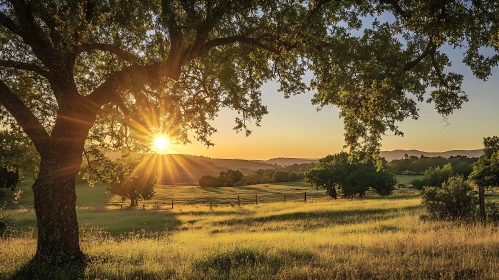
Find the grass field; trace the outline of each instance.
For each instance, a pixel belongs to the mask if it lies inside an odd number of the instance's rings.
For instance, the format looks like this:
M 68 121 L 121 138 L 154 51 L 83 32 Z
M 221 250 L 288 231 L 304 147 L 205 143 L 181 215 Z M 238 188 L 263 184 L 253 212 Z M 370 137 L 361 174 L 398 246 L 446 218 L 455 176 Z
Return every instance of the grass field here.
M 423 175 L 396 175 L 397 179 L 397 183 L 400 184 L 404 184 L 405 186 L 409 186 L 413 180 L 417 179 L 421 179 L 425 176 Z
M 496 227 L 479 225 L 455 224 L 448 222 L 426 222 L 418 219 L 423 212 L 417 191 L 405 188 L 397 190 L 391 198 L 374 197 L 362 200 L 314 198 L 306 204 L 299 200 L 295 201 L 237 205 L 218 203 L 211 210 L 207 204 L 181 204 L 169 210 L 167 205 L 153 208 L 154 202 L 145 210 L 120 210 L 114 203 L 119 199 L 105 193 L 105 186 L 78 186 L 78 216 L 82 229 L 81 246 L 93 261 L 86 267 L 67 267 L 57 269 L 30 265 L 29 261 L 37 247 L 31 228 L 35 225 L 29 184 L 25 183 L 19 187 L 26 190 L 18 204 L 9 206 L 8 211 L 16 227 L 26 229 L 0 239 L 0 278 L 53 279 L 263 279 L 499 279 L 499 232 Z M 240 194 L 283 195 L 301 195 L 305 190 L 312 194 L 313 190 L 301 182 L 291 185 L 263 185 L 240 190 Z M 158 189 L 156 200 L 174 197 L 190 201 L 205 195 L 207 191 L 194 187 L 164 187 Z M 230 188 L 219 188 L 215 194 L 219 197 L 233 197 L 239 193 Z

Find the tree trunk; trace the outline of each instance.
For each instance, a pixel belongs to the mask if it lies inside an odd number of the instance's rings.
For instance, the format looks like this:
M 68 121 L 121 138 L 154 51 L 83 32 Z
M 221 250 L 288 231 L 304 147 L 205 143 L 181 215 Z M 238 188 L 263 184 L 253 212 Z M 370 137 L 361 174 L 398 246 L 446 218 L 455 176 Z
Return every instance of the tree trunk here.
M 40 151 L 41 161 L 39 174 L 33 185 L 35 211 L 37 218 L 38 238 L 37 249 L 34 260 L 39 262 L 50 263 L 85 262 L 86 258 L 80 248 L 79 239 L 79 230 L 76 212 L 76 194 L 75 187 L 76 177 L 81 165 L 84 146 L 89 131 L 95 120 L 95 114 L 90 114 L 81 110 L 75 109 L 69 114 L 59 113 L 56 123 L 52 131 L 50 144 Z
M 132 209 L 135 208 L 135 202 L 136 204 L 135 197 L 131 196 L 130 200 L 131 199 L 130 209 L 131 207 Z
M 65 163 L 54 154 L 54 160 L 42 160 L 39 175 L 35 181 L 33 187 L 35 202 L 35 210 L 37 218 L 38 237 L 37 250 L 35 257 L 36 261 L 47 263 L 83 262 L 85 257 L 80 249 L 79 240 L 79 230 L 76 212 L 75 172 L 64 171 L 59 168 L 59 164 L 53 163 L 58 160 Z
M 479 211 L 480 219 L 483 221 L 485 221 L 486 217 L 485 204 L 485 199 L 484 195 L 485 189 L 484 191 L 484 186 L 479 185 Z

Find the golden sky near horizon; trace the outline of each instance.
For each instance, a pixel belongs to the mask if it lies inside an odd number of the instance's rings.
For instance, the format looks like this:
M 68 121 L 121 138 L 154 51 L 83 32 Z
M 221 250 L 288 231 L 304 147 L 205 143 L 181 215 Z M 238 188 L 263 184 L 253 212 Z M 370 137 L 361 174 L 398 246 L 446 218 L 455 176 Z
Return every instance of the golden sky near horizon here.
M 220 158 L 266 159 L 276 157 L 318 158 L 341 151 L 344 145 L 343 134 L 343 123 L 338 114 L 338 109 L 334 107 L 325 108 L 318 112 L 310 102 L 312 96 L 310 92 L 284 99 L 282 93 L 278 92 L 276 83 L 267 83 L 262 88 L 263 103 L 267 105 L 269 114 L 264 116 L 261 127 L 251 126 L 253 133 L 248 137 L 233 130 L 236 113 L 224 109 L 213 123 L 218 132 L 211 138 L 216 146 L 207 148 L 194 140 L 192 144 L 182 145 L 170 143 L 167 153 L 176 153 L 198 155 Z M 451 70 L 464 75 L 463 89 L 468 95 L 470 101 L 448 118 L 449 125 L 435 111 L 432 104 L 420 103 L 419 120 L 407 120 L 400 124 L 404 137 L 393 136 L 391 132 L 383 138 L 381 150 L 414 149 L 430 152 L 453 150 L 481 149 L 483 137 L 499 135 L 499 79 L 497 68 L 487 82 L 476 79 L 468 68 L 462 62 L 462 50 L 445 49 L 453 63 Z

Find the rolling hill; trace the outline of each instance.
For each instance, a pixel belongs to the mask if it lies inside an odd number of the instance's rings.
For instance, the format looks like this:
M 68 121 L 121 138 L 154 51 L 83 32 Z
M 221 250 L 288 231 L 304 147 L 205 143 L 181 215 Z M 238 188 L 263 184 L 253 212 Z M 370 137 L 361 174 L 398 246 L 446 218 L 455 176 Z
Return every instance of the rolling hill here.
M 160 180 L 162 184 L 173 185 L 190 185 L 197 184 L 200 177 L 207 175 L 217 176 L 220 172 L 229 169 L 239 170 L 245 174 L 248 174 L 259 169 L 267 169 L 278 168 L 296 164 L 307 164 L 317 162 L 319 159 L 287 158 L 274 158 L 267 160 L 224 159 L 182 154 L 168 154 L 154 156 L 152 164 L 158 168 Z M 380 155 L 389 161 L 396 159 L 402 159 L 406 154 L 410 156 L 419 156 L 424 155 L 430 157 L 435 157 L 439 156 L 444 157 L 463 155 L 470 157 L 478 157 L 483 154 L 483 150 L 454 150 L 442 152 L 428 152 L 417 150 L 395 150 L 393 151 L 382 151 Z M 120 155 L 110 154 L 107 156 L 116 158 Z
M 210 161 L 210 159 L 205 157 L 179 154 L 169 154 L 167 155 L 160 155 L 155 159 L 159 173 L 159 177 L 162 184 L 180 185 L 183 184 L 197 184 L 200 177 L 204 175 L 209 175 L 216 176 L 222 171 L 228 170 L 227 168 L 219 166 Z
M 162 184 L 180 185 L 185 184 L 197 184 L 200 177 L 206 175 L 217 176 L 222 171 L 229 169 L 235 169 L 247 174 L 259 169 L 265 169 L 276 168 L 277 166 L 252 160 L 232 159 L 218 159 L 199 156 L 180 154 L 169 154 L 165 155 L 159 155 L 154 157 L 154 165 L 158 167 L 160 180 Z

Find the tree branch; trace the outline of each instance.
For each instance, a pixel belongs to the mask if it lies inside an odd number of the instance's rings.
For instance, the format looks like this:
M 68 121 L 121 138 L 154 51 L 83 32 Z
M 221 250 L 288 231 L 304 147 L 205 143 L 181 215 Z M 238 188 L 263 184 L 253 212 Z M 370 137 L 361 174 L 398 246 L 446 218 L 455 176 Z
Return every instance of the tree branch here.
M 24 70 L 34 72 L 48 79 L 52 76 L 51 75 L 50 72 L 35 64 L 31 63 L 27 63 L 10 60 L 0 60 L 0 66 L 22 70 Z
M 32 112 L 23 102 L 18 96 L 13 93 L 10 89 L 4 82 L 0 80 L 0 104 L 2 104 L 16 120 L 17 122 L 22 128 L 26 134 L 30 137 L 38 151 L 41 155 L 47 151 L 47 142 L 50 138 L 49 135 L 36 117 Z
M 247 37 L 243 35 L 237 35 L 221 38 L 215 38 L 217 39 L 208 40 L 192 58 L 196 58 L 201 56 L 207 52 L 212 48 L 224 45 L 232 44 L 238 42 L 246 44 L 255 46 L 266 50 L 271 52 L 278 53 L 279 49 L 275 48 L 275 47 L 264 44 L 259 38 L 253 38 Z
M 200 50 L 203 46 L 203 44 L 207 41 L 209 32 L 213 29 L 213 27 L 219 23 L 221 19 L 225 16 L 227 9 L 232 5 L 231 1 L 221 1 L 214 9 L 211 4 L 206 7 L 206 17 L 204 21 L 200 22 L 199 16 L 189 4 L 186 4 L 183 6 L 190 7 L 189 9 L 184 8 L 191 18 L 197 22 L 196 31 L 196 38 L 190 49 L 188 51 L 189 55 L 185 57 L 195 57 Z
M 115 94 L 114 98 L 112 102 L 115 103 L 122 112 L 124 116 L 124 120 L 125 124 L 131 128 L 141 132 L 142 133 L 146 135 L 150 135 L 152 133 L 151 131 L 145 123 L 141 120 L 134 117 L 124 102 L 122 97 L 118 94 Z
M 397 13 L 403 17 L 407 18 L 411 16 L 412 15 L 412 11 L 406 11 L 401 7 L 399 2 L 397 1 L 399 0 L 381 0 L 380 3 L 383 4 L 387 4 L 391 6 L 394 10 Z
M 11 19 L 6 15 L 4 13 L 0 12 L 0 24 L 15 34 L 21 37 L 22 37 L 22 31 L 20 27 Z
M 11 1 L 14 8 L 13 12 L 17 18 L 17 23 L 3 13 L 0 13 L 0 23 L 5 27 L 23 39 L 26 44 L 30 46 L 33 51 L 38 58 L 47 68 L 55 73 L 61 69 L 54 63 L 54 56 L 59 55 L 59 52 L 54 51 L 54 46 L 42 29 L 37 23 L 33 16 L 31 3 L 24 1 Z
M 104 105 L 116 101 L 116 95 L 133 86 L 141 87 L 159 76 L 153 71 L 158 69 L 159 65 L 157 63 L 152 65 L 147 66 L 135 65 L 127 67 L 119 71 L 113 73 L 106 81 L 96 88 L 88 95 L 85 98 L 94 106 L 97 111 Z M 169 72 L 164 72 L 163 75 L 167 77 L 169 76 Z
M 433 43 L 431 37 L 424 51 L 415 59 L 407 63 L 402 70 L 402 72 L 407 72 L 411 70 L 415 67 L 425 58 L 436 51 L 437 45 Z
M 135 62 L 139 60 L 139 57 L 132 53 L 124 50 L 116 46 L 110 45 L 108 44 L 95 43 L 91 44 L 84 44 L 75 46 L 74 51 L 74 55 L 77 56 L 82 53 L 85 52 L 90 52 L 95 50 L 99 50 L 109 52 L 114 54 L 120 58 L 127 61 L 131 62 Z

